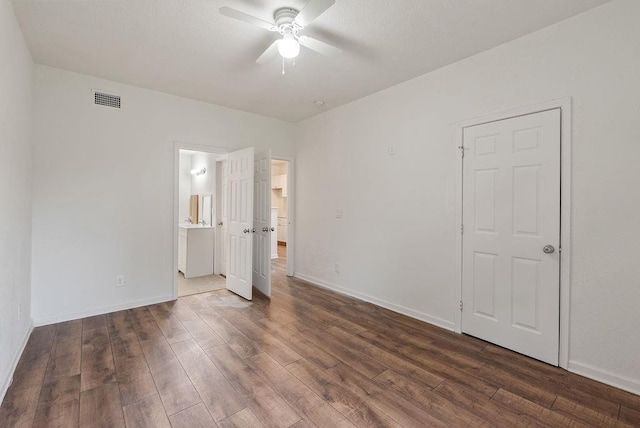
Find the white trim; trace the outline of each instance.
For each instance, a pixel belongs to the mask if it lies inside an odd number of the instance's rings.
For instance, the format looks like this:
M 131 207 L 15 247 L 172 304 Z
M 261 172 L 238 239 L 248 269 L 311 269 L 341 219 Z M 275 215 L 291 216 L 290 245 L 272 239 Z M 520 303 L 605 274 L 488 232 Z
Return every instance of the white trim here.
M 175 300 L 172 295 L 164 295 L 151 298 L 128 302 L 120 304 L 91 309 L 72 313 L 36 318 L 33 323 L 36 327 L 89 317 L 124 310 Z
M 304 274 L 296 272 L 295 277 L 323 288 L 364 301 L 369 302 L 397 313 L 411 317 L 450 331 L 454 330 L 455 324 L 447 320 L 418 311 L 399 305 L 358 292 L 353 291 Z
M 294 173 L 295 171 L 294 158 L 288 156 L 272 155 L 272 160 L 288 161 L 287 180 L 287 234 L 286 257 L 286 276 L 294 276 L 295 268 L 295 229 L 294 225 L 295 217 L 295 186 Z
M 180 157 L 180 150 L 190 150 L 214 154 L 225 154 L 230 152 L 231 150 L 223 147 L 219 147 L 180 142 L 176 141 L 174 144 L 173 157 L 174 155 L 174 172 L 173 195 L 173 220 L 172 224 L 173 242 L 173 300 L 178 299 L 178 235 L 179 233 L 177 225 L 179 224 L 179 195 Z
M 17 348 L 10 366 L 10 370 L 6 379 L 4 380 L 0 390 L 0 403 L 2 403 L 8 390 L 12 383 L 14 374 L 20 359 L 24 351 L 34 327 L 33 322 L 31 322 L 23 338 L 19 347 Z
M 574 373 L 612 386 L 632 393 L 640 395 L 640 380 L 626 377 L 604 370 L 592 366 L 587 364 L 574 361 L 569 361 L 568 366 L 568 370 Z
M 571 146 L 572 142 L 571 125 L 572 114 L 571 109 L 571 98 L 563 98 L 532 105 L 520 107 L 460 122 L 455 125 L 455 132 L 453 149 L 457 152 L 455 156 L 456 168 L 456 253 L 456 262 L 455 266 L 457 285 L 454 290 L 454 328 L 456 332 L 461 333 L 461 314 L 458 308 L 462 293 L 462 236 L 459 231 L 462 224 L 462 173 L 463 163 L 459 148 L 463 143 L 463 128 L 559 108 L 561 112 L 561 226 L 560 246 L 562 250 L 560 254 L 560 317 L 559 366 L 567 370 L 569 363 L 569 338 L 571 271 L 570 245 L 571 227 Z
M 152 305 L 159 303 L 169 302 L 175 300 L 171 294 L 166 294 L 162 296 L 153 297 L 148 299 L 136 300 L 133 301 L 110 306 L 103 306 L 99 308 L 87 309 L 86 311 L 74 312 L 58 315 L 53 315 L 46 317 L 38 318 L 34 318 L 33 323 L 36 327 L 84 318 L 99 315 L 108 314 L 112 312 L 121 311 L 128 309 L 138 308 L 142 306 Z
M 220 219 L 221 210 L 218 209 L 218 203 L 222 200 L 220 199 L 222 184 L 222 164 L 223 160 L 215 160 L 215 168 L 216 172 L 214 193 L 215 197 L 215 209 L 216 215 L 214 220 L 213 218 L 214 225 L 216 229 L 214 243 L 214 275 L 221 275 L 221 265 L 222 259 L 221 255 L 222 239 L 221 233 L 217 230 Z

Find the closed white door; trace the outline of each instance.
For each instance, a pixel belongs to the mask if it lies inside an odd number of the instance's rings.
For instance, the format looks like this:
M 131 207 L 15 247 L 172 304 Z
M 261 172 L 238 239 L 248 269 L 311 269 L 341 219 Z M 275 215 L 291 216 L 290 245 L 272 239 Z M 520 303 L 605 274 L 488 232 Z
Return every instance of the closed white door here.
M 560 232 L 560 109 L 547 111 L 465 128 L 463 136 L 463 237 L 462 284 L 462 331 L 469 334 L 554 365 L 558 364 L 559 340 L 559 279 L 560 273 L 559 254 Z
M 271 150 L 255 154 L 254 161 L 254 194 L 253 223 L 255 230 L 253 237 L 254 250 L 253 251 L 253 284 L 258 290 L 267 296 L 270 296 L 271 286 L 271 252 L 270 248 L 271 238 Z
M 253 204 L 254 149 L 252 147 L 228 154 L 229 213 L 228 222 L 229 254 L 228 269 L 226 279 L 226 288 L 248 300 L 252 300 L 252 288 Z

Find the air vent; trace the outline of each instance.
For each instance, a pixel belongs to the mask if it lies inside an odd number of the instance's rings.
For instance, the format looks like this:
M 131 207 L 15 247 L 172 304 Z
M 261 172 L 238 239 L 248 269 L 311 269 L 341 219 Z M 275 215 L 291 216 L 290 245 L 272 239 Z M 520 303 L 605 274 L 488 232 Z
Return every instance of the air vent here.
M 119 109 L 121 108 L 121 98 L 122 97 L 98 91 L 94 91 L 94 104 L 97 105 L 114 108 Z

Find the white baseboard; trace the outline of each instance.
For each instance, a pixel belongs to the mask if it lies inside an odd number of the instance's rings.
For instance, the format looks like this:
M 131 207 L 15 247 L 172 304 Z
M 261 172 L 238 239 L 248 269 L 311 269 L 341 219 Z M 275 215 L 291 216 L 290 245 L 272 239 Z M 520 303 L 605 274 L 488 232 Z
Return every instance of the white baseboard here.
M 428 323 L 454 332 L 455 323 L 451 321 L 446 320 L 390 302 L 362 293 L 350 290 L 298 272 L 294 272 L 294 277 L 298 278 L 324 288 L 377 305 L 390 310 Z
M 0 388 L 0 403 L 2 403 L 7 392 L 13 380 L 13 376 L 17 367 L 19 360 L 23 353 L 34 326 L 32 321 L 29 327 L 26 332 L 26 333 L 22 339 L 20 346 L 16 349 L 11 366 L 11 368 L 6 379 L 4 379 Z
M 640 380 L 628 378 L 587 364 L 573 361 L 569 361 L 568 366 L 568 370 L 574 373 L 615 387 L 632 393 L 640 395 Z
M 172 294 L 152 298 L 129 302 L 121 304 L 91 309 L 83 311 L 37 318 L 34 318 L 33 324 L 36 326 L 41 326 L 98 315 L 149 305 L 159 303 L 176 300 L 175 299 Z

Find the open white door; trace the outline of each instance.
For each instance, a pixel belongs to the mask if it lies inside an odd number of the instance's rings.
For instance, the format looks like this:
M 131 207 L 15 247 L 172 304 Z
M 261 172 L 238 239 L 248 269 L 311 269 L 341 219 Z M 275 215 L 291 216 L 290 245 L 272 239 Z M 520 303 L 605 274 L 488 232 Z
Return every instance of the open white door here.
M 267 296 L 270 296 L 271 288 L 271 204 L 271 150 L 255 154 L 254 177 L 254 211 L 253 224 L 256 232 L 254 234 L 253 265 L 253 284 L 258 290 Z
M 252 300 L 252 257 L 253 205 L 254 149 L 251 147 L 228 154 L 228 179 L 229 215 L 228 219 L 229 253 L 228 269 L 226 280 L 226 288 L 248 300 Z
M 220 199 L 221 204 L 220 211 L 220 220 L 217 226 L 221 228 L 220 239 L 221 245 L 220 254 L 221 264 L 220 273 L 226 277 L 229 263 L 229 236 L 228 232 L 229 214 L 229 196 L 228 173 L 228 160 L 226 159 L 221 162 L 221 184 Z
M 464 156 L 463 194 L 462 331 L 554 365 L 558 365 L 559 350 L 560 204 L 560 109 L 547 111 L 465 128 L 463 136 Z

